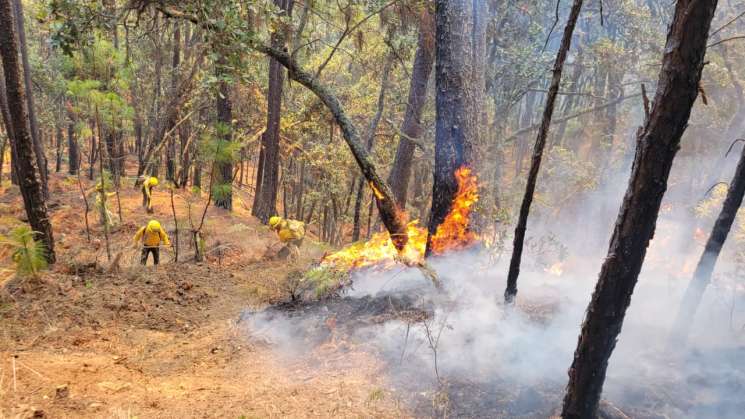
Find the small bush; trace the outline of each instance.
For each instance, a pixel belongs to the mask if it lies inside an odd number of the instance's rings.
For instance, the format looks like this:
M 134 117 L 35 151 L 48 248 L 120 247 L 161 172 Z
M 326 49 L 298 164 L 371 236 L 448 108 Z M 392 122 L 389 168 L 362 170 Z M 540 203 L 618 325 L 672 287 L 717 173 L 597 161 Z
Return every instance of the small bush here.
M 0 236 L 0 244 L 11 252 L 11 258 L 15 265 L 15 271 L 17 275 L 24 276 L 35 276 L 47 266 L 46 255 L 46 249 L 43 243 L 34 239 L 35 232 L 28 226 L 24 225 L 12 229 L 7 236 Z

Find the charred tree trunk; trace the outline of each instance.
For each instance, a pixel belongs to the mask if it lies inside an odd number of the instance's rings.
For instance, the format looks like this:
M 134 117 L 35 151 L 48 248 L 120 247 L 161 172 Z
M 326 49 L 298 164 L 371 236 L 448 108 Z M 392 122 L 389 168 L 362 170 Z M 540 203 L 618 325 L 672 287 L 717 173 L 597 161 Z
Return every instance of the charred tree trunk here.
M 672 164 L 688 121 L 696 97 L 703 67 L 709 29 L 717 4 L 717 0 L 681 0 L 676 3 L 674 16 L 668 34 L 654 104 L 643 128 L 639 130 L 637 146 L 631 176 L 596 287 L 588 307 L 571 368 L 562 413 L 562 418 L 591 418 L 596 414 L 609 359 L 614 348 L 650 241 L 654 233 L 657 218 Z
M 36 163 L 35 153 L 28 112 L 28 104 L 21 74 L 21 65 L 19 61 L 19 42 L 13 15 L 13 7 L 10 0 L 0 0 L 0 45 L 5 81 L 5 85 L 10 119 L 10 123 L 8 131 L 12 131 L 11 146 L 14 150 L 15 162 L 20 188 L 26 212 L 30 225 L 46 248 L 46 258 L 50 264 L 55 262 L 54 242 L 51 223 L 48 217 L 41 178 Z
M 483 78 L 478 76 L 478 72 L 484 70 L 478 64 L 485 54 L 484 48 L 486 11 L 484 2 L 436 0 L 436 64 L 435 68 L 436 86 L 436 109 L 437 115 L 435 141 L 435 162 L 432 204 L 428 228 L 429 231 L 426 254 L 431 254 L 431 238 L 449 213 L 458 188 L 455 172 L 460 168 L 471 164 L 472 145 L 477 139 L 480 128 L 478 115 L 482 112 L 478 99 L 483 95 Z
M 405 136 L 401 136 L 388 180 L 397 203 L 401 209 L 406 209 L 409 183 L 411 176 L 415 145 L 409 138 L 418 139 L 422 134 L 421 117 L 427 95 L 427 87 L 434 60 L 434 19 L 429 8 L 429 3 L 424 3 L 423 9 L 421 13 L 418 43 L 411 76 L 408 100 L 404 118 L 400 130 Z
M 505 302 L 511 303 L 517 293 L 517 280 L 519 273 L 524 240 L 530 208 L 532 202 L 543 153 L 550 126 L 556 99 L 560 85 L 563 68 L 570 47 L 574 29 L 582 7 L 583 0 L 574 0 L 553 67 L 553 75 L 547 96 L 541 124 L 534 148 L 525 191 L 520 209 L 518 221 L 515 231 L 512 254 L 505 293 Z
M 33 143 L 35 156 L 39 170 L 44 199 L 48 198 L 48 168 L 43 146 L 39 131 L 35 110 L 32 87 L 31 72 L 28 56 L 24 20 L 23 6 L 21 0 L 14 0 L 14 11 L 21 57 L 22 60 L 24 84 L 31 132 Z
M 264 223 L 268 222 L 269 218 L 277 214 L 276 204 L 278 191 L 280 130 L 281 104 L 285 70 L 276 59 L 269 57 L 269 67 L 267 108 L 267 125 L 261 141 L 263 154 L 261 180 L 261 186 L 257 186 L 252 213 Z M 286 29 L 280 29 L 271 35 L 271 44 L 273 48 L 281 49 L 285 48 Z M 291 16 L 293 0 L 274 0 L 275 5 L 279 7 L 287 16 Z
M 673 341 L 678 347 L 685 344 L 692 323 L 706 289 L 710 281 L 716 262 L 742 203 L 745 192 L 745 148 L 743 148 L 736 170 L 730 185 L 720 213 L 714 225 L 692 279 L 686 291 L 673 328 Z

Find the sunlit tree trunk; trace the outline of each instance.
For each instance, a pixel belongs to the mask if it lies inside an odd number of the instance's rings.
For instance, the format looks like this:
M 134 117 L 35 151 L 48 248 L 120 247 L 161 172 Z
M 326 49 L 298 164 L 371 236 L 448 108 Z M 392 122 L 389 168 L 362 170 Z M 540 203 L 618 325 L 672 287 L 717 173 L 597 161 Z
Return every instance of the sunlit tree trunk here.
M 252 211 L 253 215 L 260 219 L 263 223 L 267 223 L 270 217 L 277 214 L 276 204 L 278 191 L 279 169 L 281 104 L 285 71 L 282 65 L 275 58 L 269 58 L 269 72 L 267 106 L 267 126 L 262 138 L 262 161 L 260 165 L 262 170 L 260 186 L 257 185 L 257 191 Z M 273 48 L 284 48 L 286 35 L 284 28 L 272 33 L 271 42 Z M 275 5 L 291 17 L 293 0 L 274 0 Z
M 654 233 L 658 214 L 674 158 L 680 146 L 680 140 L 686 128 L 692 107 L 698 93 L 710 25 L 717 5 L 717 0 L 678 0 L 673 19 L 669 29 L 653 106 L 643 128 L 639 132 L 631 176 L 596 287 L 586 313 L 573 362 L 569 372 L 569 379 L 562 412 L 562 418 L 590 418 L 595 416 L 599 402 L 610 356 L 615 346 L 650 241 Z
M 37 237 L 46 247 L 46 258 L 51 263 L 55 262 L 54 242 L 51 223 L 48 217 L 41 179 L 34 152 L 34 148 L 28 112 L 28 106 L 21 74 L 21 63 L 19 63 L 19 42 L 13 15 L 13 7 L 10 0 L 0 0 L 0 54 L 2 61 L 5 79 L 5 88 L 10 120 L 8 126 L 12 127 L 11 145 L 17 158 L 15 162 L 20 190 L 22 195 L 27 216 L 32 229 L 37 233 Z

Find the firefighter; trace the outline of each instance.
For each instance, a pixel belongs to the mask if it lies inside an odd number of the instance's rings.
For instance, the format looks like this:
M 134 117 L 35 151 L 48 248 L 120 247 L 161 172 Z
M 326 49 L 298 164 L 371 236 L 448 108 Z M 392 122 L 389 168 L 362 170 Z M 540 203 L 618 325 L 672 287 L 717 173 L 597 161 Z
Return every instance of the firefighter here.
M 156 176 L 150 176 L 145 178 L 142 185 L 143 201 L 143 207 L 145 207 L 148 213 L 153 213 L 152 202 L 152 192 L 153 188 L 157 186 L 159 182 Z
M 276 231 L 279 239 L 285 246 L 278 252 L 278 256 L 282 259 L 291 259 L 296 260 L 299 256 L 299 249 L 305 236 L 305 226 L 303 222 L 289 219 L 284 219 L 278 216 L 274 216 L 269 219 L 269 227 Z
M 140 228 L 134 237 L 134 245 L 137 246 L 141 241 L 143 245 L 140 261 L 142 265 L 146 265 L 150 253 L 153 253 L 153 260 L 155 265 L 159 264 L 160 245 L 170 246 L 170 241 L 167 234 L 158 221 L 154 220 L 150 220 L 147 225 Z

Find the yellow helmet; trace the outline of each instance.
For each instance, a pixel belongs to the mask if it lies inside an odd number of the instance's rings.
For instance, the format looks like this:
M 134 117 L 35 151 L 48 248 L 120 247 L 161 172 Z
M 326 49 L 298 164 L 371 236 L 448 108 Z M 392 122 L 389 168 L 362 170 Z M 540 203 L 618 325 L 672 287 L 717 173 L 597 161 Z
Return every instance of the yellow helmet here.
M 275 228 L 280 224 L 281 220 L 282 219 L 278 216 L 272 216 L 269 220 L 269 225 L 271 228 Z
M 159 183 L 157 178 L 153 176 L 153 177 L 150 178 L 149 183 L 151 187 L 157 186 L 158 184 Z
M 159 222 L 155 220 L 150 220 L 147 225 L 147 230 L 151 231 L 152 232 L 156 232 L 161 230 L 161 226 Z

